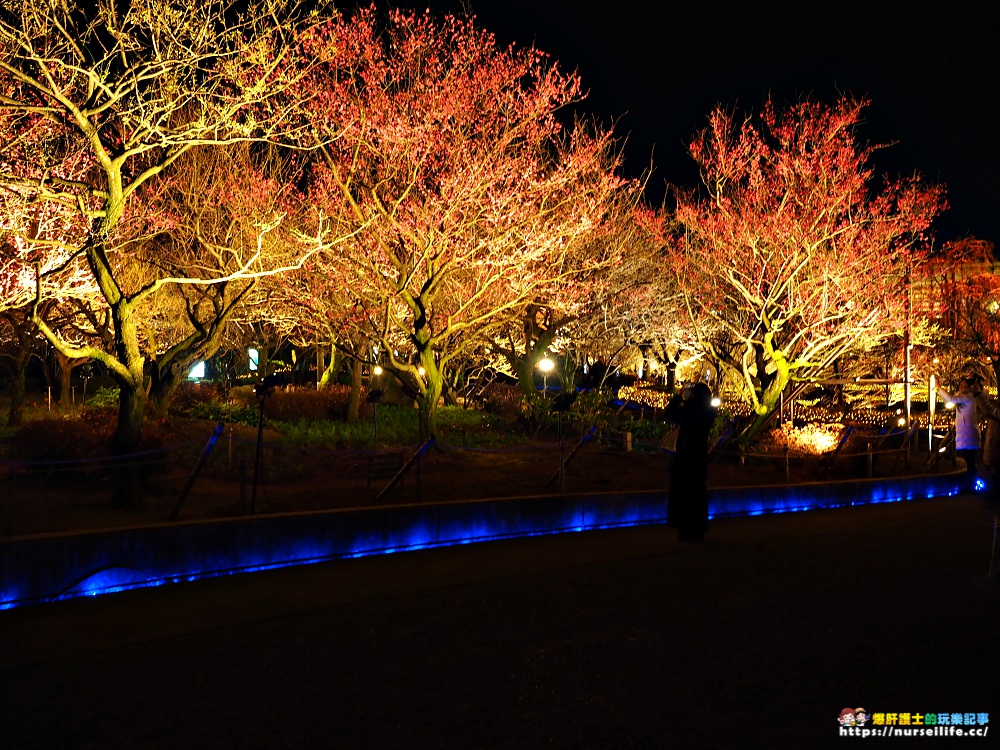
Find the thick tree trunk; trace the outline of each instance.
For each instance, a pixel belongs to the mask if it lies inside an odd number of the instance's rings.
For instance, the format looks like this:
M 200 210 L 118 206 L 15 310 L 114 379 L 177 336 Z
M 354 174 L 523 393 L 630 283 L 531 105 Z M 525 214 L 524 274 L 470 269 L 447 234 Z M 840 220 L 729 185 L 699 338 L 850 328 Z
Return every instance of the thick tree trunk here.
M 427 372 L 427 387 L 418 399 L 419 423 L 419 430 L 421 442 L 431 438 L 437 439 L 437 417 L 438 403 L 442 390 L 442 381 L 439 374 L 435 369 L 433 377 L 430 371 Z
M 13 377 L 10 394 L 10 406 L 8 416 L 7 425 L 11 427 L 20 426 L 23 421 L 23 407 L 25 399 L 25 376 L 27 364 L 30 357 L 19 351 L 12 372 Z
M 672 392 L 676 385 L 676 371 L 677 363 L 674 361 L 668 361 L 666 368 L 666 380 L 665 384 L 668 392 Z
M 141 429 L 145 412 L 146 402 L 146 397 L 143 388 L 120 384 L 118 423 L 114 438 L 116 450 L 121 453 L 135 451 L 139 444 L 141 436 Z
M 59 382 L 60 386 L 59 399 L 60 407 L 64 410 L 70 408 L 72 400 L 72 371 L 75 365 L 89 362 L 89 359 L 85 359 L 75 360 L 65 356 L 56 349 L 55 354 L 59 370 Z
M 134 507 L 140 503 L 141 472 L 133 457 L 139 446 L 147 399 L 144 383 L 144 361 L 139 344 L 139 336 L 131 304 L 122 298 L 118 303 L 111 306 L 114 327 L 116 359 L 125 367 L 126 373 L 117 373 L 115 378 L 119 386 L 119 406 L 118 423 L 113 439 L 113 451 L 120 461 L 114 471 L 112 506 L 120 508 Z
M 178 375 L 184 370 L 180 362 L 176 362 L 163 368 L 155 367 L 152 373 L 148 401 L 149 412 L 158 419 L 162 419 L 167 416 L 170 404 L 178 388 L 184 379 Z
M 443 388 L 443 377 L 431 350 L 426 348 L 421 354 L 421 363 L 425 371 L 425 387 L 417 398 L 419 417 L 419 429 L 421 442 L 431 438 L 437 439 L 437 418 L 438 402 L 441 396 Z
M 523 394 L 530 395 L 536 392 L 534 381 L 535 374 L 535 370 L 537 363 L 533 355 L 530 351 L 524 357 L 517 359 L 515 366 L 515 374 L 517 378 L 519 388 Z
M 113 508 L 135 508 L 141 501 L 141 489 L 142 471 L 134 454 L 139 445 L 146 402 L 146 394 L 140 384 L 119 382 L 119 408 L 118 423 L 113 442 L 113 451 L 116 458 L 116 464 L 112 472 L 112 493 L 111 504 Z
M 780 367 L 761 395 L 756 416 L 748 428 L 744 431 L 742 438 L 748 442 L 753 440 L 770 419 L 772 414 L 779 408 L 782 393 L 790 381 L 790 373 L 786 368 Z
M 351 359 L 351 387 L 347 407 L 346 420 L 353 423 L 359 420 L 360 403 L 362 387 L 363 363 L 359 358 L 355 357 Z

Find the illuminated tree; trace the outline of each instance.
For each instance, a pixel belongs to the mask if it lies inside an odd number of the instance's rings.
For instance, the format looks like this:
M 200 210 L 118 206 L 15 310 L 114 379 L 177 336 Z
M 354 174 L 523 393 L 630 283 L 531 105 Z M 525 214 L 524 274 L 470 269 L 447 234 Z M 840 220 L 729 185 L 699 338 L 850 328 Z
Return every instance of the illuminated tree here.
M 244 141 L 281 140 L 297 144 L 303 135 L 322 140 L 322 128 L 301 118 L 300 99 L 310 96 L 303 84 L 310 68 L 323 60 L 301 55 L 300 40 L 313 34 L 322 20 L 280 0 L 259 0 L 237 18 L 225 2 L 134 0 L 125 7 L 113 0 L 84 5 L 58 0 L 5 0 L 0 30 L 0 109 L 6 129 L 0 149 L 0 187 L 72 214 L 81 226 L 79 235 L 58 240 L 67 256 L 83 258 L 109 310 L 114 338 L 110 351 L 92 346 L 72 347 L 35 315 L 35 324 L 66 357 L 90 357 L 106 366 L 120 387 L 119 418 L 115 439 L 119 449 L 130 450 L 138 441 L 145 404 L 145 363 L 137 307 L 162 289 L 183 284 L 204 286 L 270 271 L 260 257 L 225 276 L 160 277 L 131 286 L 129 229 L 138 224 L 137 191 L 169 170 L 185 153 L 196 147 Z M 69 179 L 19 155 L 18 131 L 35 128 L 40 121 L 53 128 L 49 146 L 57 151 L 57 161 L 79 160 L 93 166 Z
M 565 132 L 556 111 L 581 97 L 578 77 L 562 73 L 537 50 L 500 49 L 492 35 L 475 28 L 471 20 L 392 11 L 381 33 L 373 9 L 361 12 L 336 26 L 336 57 L 317 86 L 316 106 L 334 121 L 344 124 L 343 136 L 324 148 L 325 163 L 317 166 L 312 199 L 339 237 L 353 231 L 355 238 L 326 253 L 322 274 L 350 294 L 350 308 L 391 368 L 418 398 L 422 434 L 434 435 L 436 409 L 448 367 L 479 346 L 508 321 L 520 320 L 531 303 L 569 310 L 587 274 L 609 261 L 586 241 L 603 220 L 611 200 L 626 184 L 614 175 L 617 164 L 609 134 L 579 126 Z
M 858 143 L 855 133 L 865 102 L 843 99 L 829 106 L 806 100 L 779 112 L 769 101 L 759 120 L 736 121 L 731 113 L 719 108 L 710 115 L 708 127 L 696 135 L 689 149 L 702 172 L 703 192 L 678 191 L 676 217 L 682 231 L 675 253 L 675 274 L 703 345 L 720 362 L 737 372 L 757 416 L 746 436 L 752 436 L 779 403 L 780 395 L 790 381 L 812 379 L 850 348 L 872 345 L 906 329 L 907 280 L 928 255 L 928 227 L 945 205 L 942 187 L 925 185 L 917 178 L 885 181 L 879 188 L 872 185 L 874 174 L 869 162 L 875 147 Z M 702 331 L 701 321 L 711 321 L 733 345 L 725 349 Z
M 1000 277 L 996 274 L 993 243 L 967 238 L 948 245 L 941 261 L 930 265 L 930 272 L 922 286 L 919 300 L 924 314 L 936 320 L 950 331 L 951 368 L 937 367 L 937 373 L 986 370 L 1000 383 Z
M 302 250 L 286 218 L 292 209 L 291 162 L 273 149 L 255 149 L 251 143 L 239 143 L 224 146 L 194 148 L 178 160 L 172 173 L 139 192 L 147 223 L 134 233 L 144 239 L 131 256 L 130 281 L 137 288 L 154 284 L 160 278 L 193 278 L 216 279 L 214 284 L 176 284 L 168 286 L 137 310 L 143 354 L 146 360 L 150 406 L 157 415 L 165 415 L 171 396 L 195 363 L 212 357 L 222 344 L 227 323 L 257 283 L 279 269 L 298 267 Z M 249 269 L 268 269 L 261 275 Z

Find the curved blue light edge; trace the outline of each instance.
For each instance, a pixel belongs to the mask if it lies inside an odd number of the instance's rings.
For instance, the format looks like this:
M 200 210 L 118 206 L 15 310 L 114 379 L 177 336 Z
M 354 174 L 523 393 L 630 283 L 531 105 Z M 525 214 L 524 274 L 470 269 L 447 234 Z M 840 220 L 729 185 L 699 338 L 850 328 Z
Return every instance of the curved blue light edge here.
M 452 529 L 452 535 L 445 539 L 434 539 L 431 531 L 421 524 L 398 535 L 389 545 L 379 548 L 367 546 L 360 539 L 354 550 L 345 553 L 331 554 L 309 545 L 287 550 L 282 560 L 249 562 L 235 567 L 220 568 L 209 566 L 202 570 L 173 574 L 113 567 L 95 571 L 59 595 L 31 600 L 21 599 L 18 588 L 12 587 L 0 594 L 0 610 L 10 609 L 34 603 L 45 603 L 232 575 L 264 571 L 317 563 L 446 547 L 474 543 L 587 531 L 661 524 L 666 519 L 645 517 L 635 508 L 621 510 L 618 519 L 608 519 L 609 510 L 602 512 L 600 521 L 583 518 L 577 513 L 571 513 L 562 525 L 546 528 L 508 530 L 498 533 L 482 522 L 471 522 Z M 901 493 L 898 487 L 890 494 L 885 487 L 872 487 L 869 499 L 834 503 L 813 499 L 804 503 L 801 494 L 789 499 L 787 506 L 751 492 L 742 500 L 743 509 L 710 514 L 709 519 L 766 515 L 899 502 L 918 499 L 958 495 L 957 489 L 936 493 L 909 487 Z

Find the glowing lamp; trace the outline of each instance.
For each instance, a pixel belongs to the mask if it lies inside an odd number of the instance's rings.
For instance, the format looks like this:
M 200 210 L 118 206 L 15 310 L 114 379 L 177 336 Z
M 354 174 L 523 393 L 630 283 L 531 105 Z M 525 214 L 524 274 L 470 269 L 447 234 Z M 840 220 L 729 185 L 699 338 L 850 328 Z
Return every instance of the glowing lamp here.
M 380 376 L 383 372 L 383 368 L 380 366 L 375 366 L 373 370 L 373 374 L 376 376 Z
M 717 397 L 713 397 L 711 401 L 711 405 L 716 408 L 718 408 L 721 404 L 721 399 Z
M 547 375 L 553 370 L 555 365 L 553 361 L 547 357 L 546 357 L 539 361 L 537 367 L 543 372 L 543 393 L 547 394 Z

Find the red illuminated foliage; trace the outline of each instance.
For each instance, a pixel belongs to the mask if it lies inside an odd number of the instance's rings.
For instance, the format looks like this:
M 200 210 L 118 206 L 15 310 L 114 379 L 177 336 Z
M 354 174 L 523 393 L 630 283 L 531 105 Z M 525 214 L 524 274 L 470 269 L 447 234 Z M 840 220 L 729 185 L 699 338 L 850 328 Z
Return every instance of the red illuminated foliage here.
M 378 345 L 379 355 L 419 399 L 422 433 L 430 436 L 446 370 L 512 320 L 520 320 L 530 303 L 554 306 L 567 313 L 586 298 L 588 277 L 613 259 L 590 239 L 600 227 L 617 193 L 632 188 L 615 174 L 618 162 L 609 133 L 579 125 L 567 131 L 557 117 L 558 110 L 581 97 L 579 78 L 563 73 L 539 51 L 500 48 L 493 36 L 475 27 L 472 20 L 395 11 L 381 25 L 373 8 L 331 25 L 316 41 L 331 62 L 314 82 L 316 115 L 340 124 L 343 133 L 324 148 L 311 190 L 312 201 L 338 237 L 351 237 L 330 248 L 314 265 L 309 290 L 314 299 L 330 299 L 329 309 L 344 325 L 356 327 Z
M 939 367 L 935 370 L 938 374 L 955 376 L 964 371 L 986 371 L 1000 382 L 1000 277 L 996 272 L 993 243 L 966 237 L 945 247 L 943 257 L 930 265 L 930 271 L 921 286 L 917 301 L 922 313 L 947 329 L 950 335 L 943 350 L 934 353 L 940 358 L 945 357 L 951 360 L 951 370 Z
M 759 119 L 739 121 L 722 108 L 711 113 L 708 127 L 696 135 L 689 150 L 702 172 L 703 192 L 679 191 L 675 216 L 682 231 L 675 252 L 675 272 L 694 324 L 701 330 L 708 320 L 717 335 L 702 334 L 702 343 L 719 362 L 736 372 L 758 416 L 750 435 L 777 406 L 781 392 L 790 381 L 814 378 L 851 348 L 867 347 L 905 329 L 907 279 L 927 257 L 929 225 L 945 206 L 943 187 L 923 184 L 918 177 L 875 182 L 870 160 L 875 147 L 858 143 L 856 132 L 865 102 L 843 99 L 830 106 L 807 100 L 780 111 L 769 101 Z

